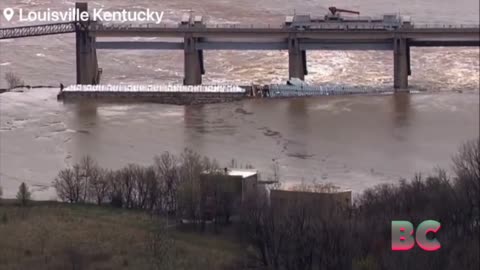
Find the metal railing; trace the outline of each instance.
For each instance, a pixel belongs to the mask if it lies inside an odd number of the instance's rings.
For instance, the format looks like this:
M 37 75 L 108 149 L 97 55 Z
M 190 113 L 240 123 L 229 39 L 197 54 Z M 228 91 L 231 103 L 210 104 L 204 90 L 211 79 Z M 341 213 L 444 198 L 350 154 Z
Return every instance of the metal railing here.
M 71 22 L 64 23 L 46 24 L 41 25 L 25 26 L 6 28 L 0 28 L 0 39 L 7 39 L 24 37 L 37 36 L 58 34 L 75 32 L 75 23 Z
M 401 29 L 409 30 L 426 29 L 479 29 L 480 25 L 470 24 L 449 25 L 447 24 L 416 24 L 409 27 L 404 27 L 398 28 L 398 26 L 379 23 L 360 23 L 356 24 L 348 23 L 320 23 L 316 24 L 311 24 L 291 26 L 287 26 L 284 24 L 206 24 L 199 26 L 194 26 L 190 27 L 177 24 L 92 24 L 90 30 L 108 30 L 137 29 L 141 28 L 150 29 L 185 29 L 183 28 L 194 29 L 200 31 L 207 29 L 269 29 L 275 30 L 282 29 L 313 30 L 379 30 L 386 29 L 390 30 Z
M 451 28 L 458 29 L 476 29 L 480 28 L 480 25 L 478 24 L 440 24 L 436 23 L 438 24 L 414 24 L 415 28 L 419 28 L 421 29 L 425 28 L 428 29 L 432 28 L 445 29 L 453 29 Z
M 116 31 L 142 30 L 140 29 L 150 30 L 161 29 L 182 31 L 182 29 L 189 29 L 189 31 L 199 31 L 237 29 L 241 29 L 246 30 L 250 29 L 263 30 L 290 30 L 307 31 L 330 30 L 347 30 L 351 31 L 360 30 L 398 30 L 392 25 L 388 25 L 381 23 L 375 23 L 371 24 L 365 23 L 326 23 L 308 24 L 304 26 L 287 26 L 283 24 L 206 24 L 192 27 L 176 24 L 111 24 L 93 23 L 89 25 L 89 30 L 94 31 L 107 31 L 112 30 Z M 8 39 L 35 36 L 59 34 L 75 32 L 75 22 L 60 23 L 6 28 L 0 28 L 0 39 Z M 441 24 L 416 24 L 406 28 L 399 28 L 399 30 L 412 31 L 435 29 L 463 30 L 467 29 L 472 30 L 478 30 L 480 25 L 470 24 L 461 24 L 457 25 Z

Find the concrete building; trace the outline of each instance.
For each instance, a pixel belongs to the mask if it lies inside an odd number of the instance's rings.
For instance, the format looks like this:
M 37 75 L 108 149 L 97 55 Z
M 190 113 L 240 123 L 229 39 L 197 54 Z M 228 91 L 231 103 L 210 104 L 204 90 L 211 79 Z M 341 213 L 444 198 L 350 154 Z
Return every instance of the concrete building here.
M 242 188 L 241 193 L 241 201 L 243 202 L 248 196 L 253 194 L 257 191 L 258 185 L 258 173 L 256 170 L 246 169 L 227 169 L 227 174 L 231 179 L 242 182 L 241 183 Z
M 251 195 L 255 194 L 258 186 L 258 173 L 256 170 L 236 169 L 228 169 L 226 168 L 222 171 L 211 173 L 205 173 L 200 176 L 201 202 L 202 215 L 207 221 L 219 216 L 224 216 L 228 222 L 231 216 L 235 215 L 238 211 L 242 203 Z

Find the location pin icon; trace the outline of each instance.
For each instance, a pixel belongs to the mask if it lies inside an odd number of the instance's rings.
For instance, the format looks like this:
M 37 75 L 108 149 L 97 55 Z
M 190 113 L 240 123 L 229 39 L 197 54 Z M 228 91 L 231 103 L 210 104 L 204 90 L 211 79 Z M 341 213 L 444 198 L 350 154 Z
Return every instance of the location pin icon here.
M 10 21 L 12 18 L 14 14 L 14 10 L 11 8 L 7 8 L 3 10 L 3 14 L 7 21 Z

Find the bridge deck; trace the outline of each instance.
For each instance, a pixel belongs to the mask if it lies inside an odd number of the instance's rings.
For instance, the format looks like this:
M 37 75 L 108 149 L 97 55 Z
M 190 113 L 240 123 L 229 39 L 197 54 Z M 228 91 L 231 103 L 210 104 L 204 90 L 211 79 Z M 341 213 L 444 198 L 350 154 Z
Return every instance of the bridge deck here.
M 326 42 L 345 41 L 361 43 L 366 40 L 375 43 L 386 41 L 398 37 L 410 39 L 422 46 L 434 46 L 444 44 L 448 46 L 455 46 L 456 42 L 463 46 L 478 46 L 480 29 L 478 25 L 464 25 L 460 26 L 424 25 L 409 29 L 402 29 L 391 31 L 376 27 L 371 27 L 360 25 L 346 29 L 337 25 L 333 26 L 323 25 L 313 29 L 303 30 L 278 26 L 264 25 L 207 25 L 203 27 L 181 27 L 174 25 L 114 25 L 90 24 L 89 31 L 97 37 L 156 37 L 183 38 L 187 34 L 199 38 L 223 38 L 229 41 L 242 42 L 263 42 L 282 41 L 292 36 L 302 39 L 309 39 Z M 59 34 L 75 32 L 76 27 L 74 22 L 61 23 L 5 28 L 0 28 L 0 39 L 7 39 Z

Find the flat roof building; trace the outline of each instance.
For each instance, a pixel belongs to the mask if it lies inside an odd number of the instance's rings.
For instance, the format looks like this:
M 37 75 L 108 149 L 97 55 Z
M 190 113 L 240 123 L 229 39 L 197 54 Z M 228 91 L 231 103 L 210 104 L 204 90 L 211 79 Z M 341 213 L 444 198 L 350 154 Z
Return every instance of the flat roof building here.
M 200 177 L 200 183 L 202 207 L 203 216 L 208 220 L 220 215 L 227 216 L 231 216 L 235 214 L 242 204 L 250 194 L 255 195 L 258 187 L 258 173 L 256 170 L 242 169 L 231 169 L 225 168 L 225 169 L 214 172 L 203 173 Z

